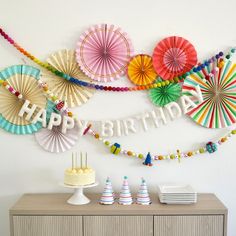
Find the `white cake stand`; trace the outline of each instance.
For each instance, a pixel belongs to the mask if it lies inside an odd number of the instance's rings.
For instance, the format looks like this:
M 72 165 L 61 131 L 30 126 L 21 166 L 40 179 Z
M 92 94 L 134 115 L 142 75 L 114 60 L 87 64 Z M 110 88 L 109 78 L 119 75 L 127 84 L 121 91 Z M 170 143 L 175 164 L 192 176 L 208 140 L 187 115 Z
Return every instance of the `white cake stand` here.
M 95 183 L 88 185 L 83 185 L 77 186 L 67 185 L 63 183 L 61 185 L 64 187 L 74 189 L 74 193 L 67 201 L 67 203 L 74 205 L 79 205 L 88 204 L 90 201 L 90 199 L 85 196 L 83 192 L 83 189 L 88 188 L 94 187 L 98 185 L 98 182 L 95 182 Z

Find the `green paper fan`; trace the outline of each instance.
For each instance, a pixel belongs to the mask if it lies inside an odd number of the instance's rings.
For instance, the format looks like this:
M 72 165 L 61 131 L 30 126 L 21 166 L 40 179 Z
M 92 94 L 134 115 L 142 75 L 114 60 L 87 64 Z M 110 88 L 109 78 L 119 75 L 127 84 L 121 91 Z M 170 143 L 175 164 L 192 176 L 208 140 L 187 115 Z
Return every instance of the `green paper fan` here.
M 171 83 L 171 84 L 156 88 L 150 89 L 149 94 L 149 96 L 153 104 L 157 105 L 155 106 L 160 106 L 162 107 L 166 105 L 171 102 L 177 101 L 180 98 L 181 94 L 181 88 L 180 84 L 176 83 Z

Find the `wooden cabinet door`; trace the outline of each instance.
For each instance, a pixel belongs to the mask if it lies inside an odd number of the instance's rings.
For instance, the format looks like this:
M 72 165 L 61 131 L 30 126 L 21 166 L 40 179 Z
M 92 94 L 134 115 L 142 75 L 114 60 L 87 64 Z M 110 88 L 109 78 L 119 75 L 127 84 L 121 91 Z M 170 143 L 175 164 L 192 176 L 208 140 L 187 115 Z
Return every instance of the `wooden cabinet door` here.
M 154 236 L 224 236 L 224 215 L 196 215 L 194 216 L 154 216 Z
M 83 236 L 82 231 L 82 216 L 13 216 L 13 229 L 14 227 L 13 234 L 15 236 Z
M 84 225 L 84 236 L 153 236 L 153 216 L 85 216 L 83 217 Z

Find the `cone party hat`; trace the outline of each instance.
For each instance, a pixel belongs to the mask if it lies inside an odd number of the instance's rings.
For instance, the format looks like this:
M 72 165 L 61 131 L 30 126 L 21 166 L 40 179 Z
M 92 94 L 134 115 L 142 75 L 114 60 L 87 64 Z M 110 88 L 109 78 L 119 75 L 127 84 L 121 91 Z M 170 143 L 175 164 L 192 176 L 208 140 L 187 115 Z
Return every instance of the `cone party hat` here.
M 142 205 L 147 205 L 151 204 L 151 202 L 147 188 L 146 182 L 142 177 L 142 182 L 139 189 L 137 196 L 137 198 L 136 203 Z
M 112 186 L 111 182 L 109 178 L 107 178 L 105 188 L 104 186 L 104 190 L 103 192 L 99 203 L 105 205 L 110 205 L 114 203 L 114 195 Z
M 113 189 L 111 181 L 109 177 L 108 176 L 106 182 L 107 184 L 107 188 L 112 192 L 114 199 L 115 197 L 115 193 Z
M 125 175 L 121 191 L 119 197 L 119 204 L 124 205 L 130 205 L 134 202 L 133 201 L 129 187 L 127 175 L 126 177 Z

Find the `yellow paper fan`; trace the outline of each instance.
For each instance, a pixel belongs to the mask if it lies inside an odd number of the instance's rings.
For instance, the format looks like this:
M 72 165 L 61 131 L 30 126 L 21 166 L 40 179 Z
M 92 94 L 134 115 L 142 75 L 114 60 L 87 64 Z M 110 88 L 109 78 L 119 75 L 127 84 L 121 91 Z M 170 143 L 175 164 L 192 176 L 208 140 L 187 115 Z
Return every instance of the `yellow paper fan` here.
M 134 84 L 139 85 L 145 85 L 152 84 L 156 79 L 157 75 L 153 67 L 152 58 L 151 56 L 143 54 L 138 54 L 131 59 L 128 65 L 127 74 L 128 77 Z
M 46 108 L 47 101 L 42 90 L 39 88 L 37 80 L 39 77 L 39 73 L 40 71 L 32 67 L 23 65 L 21 66 L 13 66 L 8 68 L 1 72 L 0 77 L 8 82 L 8 84 L 21 93 L 25 99 L 29 100 L 31 103 L 36 105 L 41 108 Z M 25 120 L 24 118 L 18 116 L 19 111 L 20 111 L 24 101 L 20 100 L 14 95 L 5 88 L 0 86 L 0 112 L 3 117 L 9 122 L 14 125 L 24 126 L 26 125 L 30 125 L 30 122 Z
M 63 78 L 61 78 L 50 73 L 45 71 L 43 71 L 42 75 L 43 79 L 48 85 L 49 89 L 60 99 L 65 101 L 68 107 L 74 107 L 79 106 L 87 102 L 89 98 L 93 95 L 94 91 L 91 89 L 77 85 Z M 76 61 L 75 52 L 74 50 L 68 50 L 64 49 L 57 52 L 51 55 L 47 60 L 48 63 L 58 70 L 69 75 L 73 77 L 84 81 L 91 82 L 91 80 L 80 70 L 79 66 Z

